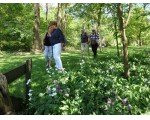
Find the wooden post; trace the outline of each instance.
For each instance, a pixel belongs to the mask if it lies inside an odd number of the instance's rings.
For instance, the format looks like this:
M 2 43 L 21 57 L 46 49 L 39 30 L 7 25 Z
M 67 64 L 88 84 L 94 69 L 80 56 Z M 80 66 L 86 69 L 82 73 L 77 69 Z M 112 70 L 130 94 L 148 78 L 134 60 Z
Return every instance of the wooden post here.
M 13 99 L 11 102 L 11 99 L 9 95 L 8 86 L 7 84 L 9 84 L 16 80 L 18 78 L 22 76 L 23 75 L 25 75 L 25 102 L 24 102 L 26 106 L 25 105 L 26 110 L 28 110 L 29 100 L 29 92 L 30 88 L 31 74 L 32 64 L 32 60 L 30 59 L 28 60 L 22 65 L 14 69 L 2 74 L 0 72 L 0 114 L 12 114 L 12 111 L 13 113 L 15 109 L 16 111 L 16 106 L 14 105 L 13 107 L 12 103 L 14 103 Z
M 30 88 L 31 74 L 32 64 L 32 60 L 30 59 L 26 61 L 26 67 L 25 80 L 25 99 L 26 109 L 28 109 L 29 105 L 29 92 Z
M 3 114 L 12 114 L 13 108 L 12 107 L 12 103 L 9 95 L 8 88 L 7 80 L 5 76 L 6 75 L 0 74 L 0 112 L 1 116 Z

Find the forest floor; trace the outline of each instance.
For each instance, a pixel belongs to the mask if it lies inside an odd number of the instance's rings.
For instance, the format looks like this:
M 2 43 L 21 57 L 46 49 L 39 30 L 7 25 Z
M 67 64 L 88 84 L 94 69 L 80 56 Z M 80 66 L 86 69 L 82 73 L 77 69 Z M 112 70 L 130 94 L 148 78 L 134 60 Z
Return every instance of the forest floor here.
M 84 89 L 79 89 L 78 82 L 74 83 L 73 80 L 82 79 L 80 82 L 85 79 L 86 80 L 93 78 L 93 80 L 96 79 L 92 84 L 91 91 L 95 89 L 92 87 L 100 81 L 97 80 L 102 78 L 107 79 L 116 79 L 121 82 L 120 88 L 118 86 L 114 86 L 116 90 L 122 99 L 127 97 L 130 102 L 130 104 L 135 107 L 133 110 L 132 114 L 143 114 L 146 112 L 150 111 L 150 94 L 147 94 L 149 87 L 150 83 L 146 81 L 150 79 L 150 47 L 129 47 L 129 60 L 131 68 L 131 80 L 136 80 L 132 83 L 129 79 L 129 84 L 122 82 L 121 71 L 123 73 L 122 57 L 118 58 L 117 55 L 116 48 L 111 47 L 109 48 L 104 48 L 102 51 L 98 50 L 98 55 L 97 59 L 93 60 L 92 52 L 90 51 L 89 55 L 82 59 L 81 56 L 80 50 L 68 49 L 62 53 L 62 60 L 66 73 L 64 74 L 69 75 L 76 77 L 71 77 L 72 83 L 67 82 L 63 83 L 64 76 L 60 73 L 55 72 L 54 65 L 56 64 L 52 60 L 52 67 L 53 67 L 52 71 L 46 71 L 45 67 L 45 63 L 43 53 L 37 53 L 37 54 L 22 52 L 13 52 L 15 53 L 7 52 L 0 52 L 0 72 L 4 73 L 22 64 L 28 59 L 32 58 L 33 63 L 31 83 L 32 85 L 32 90 L 37 92 L 35 94 L 33 91 L 33 96 L 37 95 L 41 96 L 46 94 L 45 90 L 47 86 L 52 84 L 52 81 L 60 79 L 60 83 L 64 85 L 64 84 L 70 89 L 76 89 L 75 94 L 80 94 L 80 96 L 85 97 L 83 93 L 77 92 L 81 90 L 82 91 L 87 92 L 90 86 L 84 86 Z M 94 112 L 88 110 L 88 107 L 83 107 L 80 113 L 78 106 L 75 111 L 72 107 L 69 111 L 61 106 L 64 105 L 57 106 L 53 106 L 60 109 L 58 112 L 56 109 L 49 111 L 42 110 L 43 106 L 42 105 L 38 107 L 35 105 L 39 104 L 38 102 L 33 105 L 35 101 L 31 101 L 32 105 L 31 110 L 31 114 L 128 114 L 128 110 L 123 111 L 122 109 L 120 113 L 115 112 L 117 104 L 113 110 L 107 107 L 108 110 L 102 113 L 97 112 L 102 110 L 99 108 L 91 108 Z M 12 95 L 19 97 L 24 98 L 24 76 L 9 85 L 9 90 Z M 133 91 L 133 95 L 126 93 L 122 93 L 121 87 L 122 89 L 125 83 L 128 86 L 126 89 L 130 92 Z M 110 92 L 106 94 L 110 97 L 103 98 L 106 100 L 102 101 L 107 103 L 108 99 L 112 97 Z M 136 104 L 135 102 L 141 100 L 140 96 L 141 97 L 146 97 L 145 101 Z M 112 84 L 107 86 L 108 82 L 110 84 L 108 80 L 106 87 L 114 89 Z M 137 93 L 142 91 L 144 95 L 137 96 Z M 91 100 L 96 101 L 90 98 L 89 97 L 90 101 L 85 101 L 91 105 Z M 137 77 L 142 82 L 136 81 Z M 145 86 L 145 89 L 143 88 L 140 89 L 140 86 Z M 36 100 L 40 98 L 36 97 L 32 97 Z M 67 99 L 63 97 L 61 102 Z M 81 106 L 80 100 L 76 100 Z M 69 106 L 74 106 L 73 103 L 70 103 Z M 74 87 L 69 87 L 71 83 Z M 112 72 L 114 68 L 117 71 Z M 89 76 L 91 70 L 93 73 Z M 53 73 L 58 75 L 54 77 Z M 99 78 L 95 77 L 98 75 L 100 76 Z M 133 87 L 132 91 L 129 87 L 132 87 Z M 46 97 L 45 99 L 42 101 L 46 101 Z M 136 105 L 140 103 L 140 106 Z M 100 67 L 100 69 L 96 68 Z M 134 84 L 135 86 L 131 86 Z M 99 88 L 94 88 L 97 89 Z M 78 98 L 73 98 L 76 99 Z M 120 106 L 121 109 L 121 104 Z

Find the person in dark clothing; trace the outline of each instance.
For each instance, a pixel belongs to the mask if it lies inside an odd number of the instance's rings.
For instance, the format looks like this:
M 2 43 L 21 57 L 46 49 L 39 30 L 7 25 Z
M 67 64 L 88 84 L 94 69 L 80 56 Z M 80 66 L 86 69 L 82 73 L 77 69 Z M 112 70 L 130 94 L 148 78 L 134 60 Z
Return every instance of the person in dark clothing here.
M 88 47 L 89 49 L 88 42 L 89 44 L 88 36 L 85 30 L 82 30 L 81 33 L 81 53 L 83 57 L 83 53 L 88 53 Z
M 45 41 L 47 40 L 48 42 L 47 43 L 49 46 L 48 55 L 49 53 L 49 58 L 52 58 L 53 57 L 55 61 L 55 65 L 56 69 L 60 70 L 64 70 L 62 64 L 61 58 L 61 54 L 62 48 L 63 48 L 65 43 L 66 43 L 66 40 L 64 35 L 61 30 L 57 27 L 57 22 L 55 21 L 51 21 L 49 25 L 49 30 L 50 32 L 48 33 Z
M 92 30 L 92 32 L 90 36 L 90 41 L 93 53 L 94 58 L 98 57 L 97 56 L 97 49 L 99 45 L 98 46 L 99 36 L 96 32 L 96 30 Z
M 50 33 L 52 32 L 50 26 L 48 26 L 48 33 L 47 31 L 43 41 L 44 49 L 44 54 L 46 62 L 46 68 L 51 68 L 51 61 L 50 58 L 51 60 L 51 55 L 52 49 L 51 44 L 49 39 L 50 37 Z

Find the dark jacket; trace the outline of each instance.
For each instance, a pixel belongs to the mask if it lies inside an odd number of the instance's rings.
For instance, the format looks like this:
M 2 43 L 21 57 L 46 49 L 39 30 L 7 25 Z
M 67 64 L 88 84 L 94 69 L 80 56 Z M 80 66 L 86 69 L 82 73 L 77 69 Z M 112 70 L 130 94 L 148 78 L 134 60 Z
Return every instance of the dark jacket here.
M 44 46 L 51 46 L 50 40 L 49 39 L 48 32 L 47 32 L 44 38 L 43 42 Z
M 85 32 L 84 34 L 81 34 L 81 43 L 85 43 L 88 42 L 88 36 Z
M 44 41 L 45 44 L 43 45 L 49 46 L 53 46 L 58 43 L 66 43 L 66 41 L 65 37 L 62 32 L 58 27 L 56 30 L 55 28 L 51 34 L 51 36 L 47 36 L 47 34 Z

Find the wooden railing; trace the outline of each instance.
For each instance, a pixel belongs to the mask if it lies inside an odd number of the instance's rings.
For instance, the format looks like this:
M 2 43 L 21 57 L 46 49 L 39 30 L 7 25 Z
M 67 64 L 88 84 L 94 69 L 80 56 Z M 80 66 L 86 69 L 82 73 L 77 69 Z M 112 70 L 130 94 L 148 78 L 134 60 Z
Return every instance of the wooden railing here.
M 8 87 L 7 89 L 7 84 L 9 84 L 13 82 L 20 77 L 24 75 L 25 75 L 25 101 L 24 99 L 25 103 L 25 107 L 27 110 L 29 103 L 29 95 L 30 83 L 29 85 L 31 78 L 32 62 L 32 60 L 30 59 L 28 60 L 22 65 L 16 68 L 5 73 L 1 73 L 0 76 L 0 101 L 4 103 L 0 103 L 0 114 L 7 114 L 8 112 L 9 111 L 13 109 L 11 108 L 13 105 L 11 107 L 12 101 L 11 103 L 11 98 L 9 96 Z M 7 103 L 9 104 L 6 104 Z M 11 109 L 8 109 L 9 108 Z

